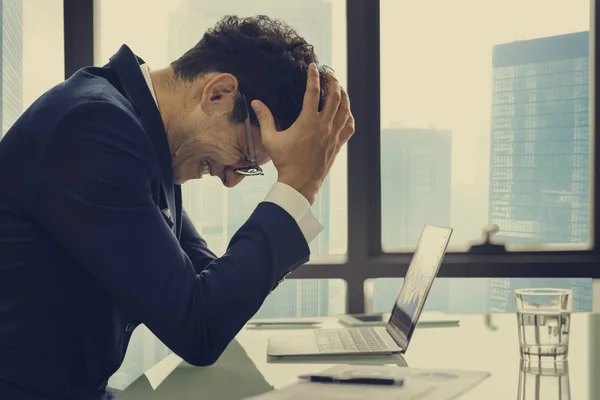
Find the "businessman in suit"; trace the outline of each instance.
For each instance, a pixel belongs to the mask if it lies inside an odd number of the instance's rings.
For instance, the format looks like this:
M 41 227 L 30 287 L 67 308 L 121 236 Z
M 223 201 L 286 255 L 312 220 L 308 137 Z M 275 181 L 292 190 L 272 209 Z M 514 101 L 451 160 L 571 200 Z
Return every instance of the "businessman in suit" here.
M 323 229 L 309 210 L 342 145 L 351 137 L 355 128 L 348 97 L 334 76 L 318 66 L 312 47 L 285 24 L 264 17 L 225 17 L 185 54 L 166 68 L 153 70 L 124 45 L 105 66 L 84 68 L 40 97 L 23 114 L 0 143 L 0 399 L 107 399 L 107 380 L 121 365 L 132 331 L 142 322 L 175 353 L 195 366 L 214 364 L 226 347 L 282 279 L 309 259 L 309 242 Z M 216 176 L 229 188 L 248 176 L 260 180 L 261 164 L 272 161 L 278 172 L 278 182 L 232 239 L 224 256 L 218 258 L 209 250 L 182 208 L 180 185 L 188 180 Z

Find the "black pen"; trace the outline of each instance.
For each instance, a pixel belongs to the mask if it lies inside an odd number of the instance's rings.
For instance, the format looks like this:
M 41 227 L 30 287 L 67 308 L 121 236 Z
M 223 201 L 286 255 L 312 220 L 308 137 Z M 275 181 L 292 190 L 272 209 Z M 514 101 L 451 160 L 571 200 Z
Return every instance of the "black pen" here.
M 311 382 L 326 383 L 341 383 L 372 385 L 393 385 L 402 386 L 404 382 L 403 380 L 399 380 L 384 378 L 356 378 L 338 379 L 328 376 L 312 375 L 314 376 L 300 376 L 304 379 L 307 379 Z

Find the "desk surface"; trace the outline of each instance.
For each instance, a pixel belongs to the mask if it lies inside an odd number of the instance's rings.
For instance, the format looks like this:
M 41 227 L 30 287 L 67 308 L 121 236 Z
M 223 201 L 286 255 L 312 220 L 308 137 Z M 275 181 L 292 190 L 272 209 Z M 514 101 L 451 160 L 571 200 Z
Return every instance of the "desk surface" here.
M 571 325 L 568 372 L 562 376 L 550 376 L 536 377 L 534 373 L 524 373 L 520 368 L 516 319 L 514 314 L 493 315 L 490 323 L 481 315 L 456 316 L 460 321 L 460 327 L 418 328 L 404 357 L 408 366 L 418 368 L 479 370 L 491 372 L 492 376 L 460 398 L 461 400 L 500 399 L 518 398 L 519 382 L 525 381 L 527 386 L 525 396 L 518 399 L 569 399 L 558 395 L 558 387 L 570 386 L 570 399 L 587 400 L 600 399 L 600 385 L 596 365 L 600 359 L 600 315 L 586 314 L 573 314 Z M 282 387 L 294 382 L 299 374 L 320 371 L 336 363 L 393 364 L 402 365 L 404 361 L 395 356 L 369 356 L 350 359 L 329 357 L 318 363 L 307 359 L 291 362 L 266 360 L 267 339 L 274 334 L 293 334 L 291 330 L 263 329 L 244 329 L 214 366 L 202 368 L 180 367 L 160 385 L 156 391 L 152 390 L 145 376 L 140 377 L 117 398 L 122 399 L 204 398 L 237 399 Z M 323 319 L 323 328 L 337 327 L 336 319 Z M 541 384 L 539 397 L 530 385 Z

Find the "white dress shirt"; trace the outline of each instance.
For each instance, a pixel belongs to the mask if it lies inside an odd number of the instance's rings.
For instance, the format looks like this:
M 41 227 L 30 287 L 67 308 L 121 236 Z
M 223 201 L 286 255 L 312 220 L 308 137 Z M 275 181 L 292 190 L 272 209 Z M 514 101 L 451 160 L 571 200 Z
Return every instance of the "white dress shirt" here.
M 298 224 L 308 244 L 324 229 L 320 223 L 314 216 L 310 208 L 310 204 L 304 196 L 290 186 L 280 182 L 276 182 L 266 197 L 264 201 L 274 203 L 282 208 L 291 215 Z M 149 89 L 158 108 L 156 96 L 150 76 L 150 70 L 147 64 L 142 64 L 141 69 Z

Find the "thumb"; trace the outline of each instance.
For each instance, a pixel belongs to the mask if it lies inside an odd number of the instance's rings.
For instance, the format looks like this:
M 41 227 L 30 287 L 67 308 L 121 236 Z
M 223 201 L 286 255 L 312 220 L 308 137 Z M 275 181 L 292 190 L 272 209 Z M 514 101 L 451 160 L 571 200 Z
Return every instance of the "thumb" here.
M 251 102 L 251 106 L 255 113 L 257 117 L 260 127 L 261 132 L 264 133 L 274 132 L 276 129 L 274 119 L 272 114 L 266 105 L 258 100 L 254 100 Z

